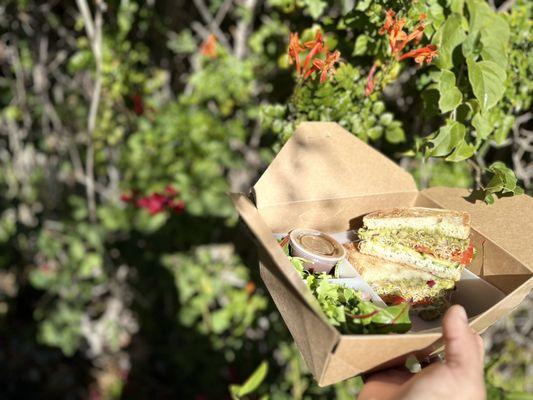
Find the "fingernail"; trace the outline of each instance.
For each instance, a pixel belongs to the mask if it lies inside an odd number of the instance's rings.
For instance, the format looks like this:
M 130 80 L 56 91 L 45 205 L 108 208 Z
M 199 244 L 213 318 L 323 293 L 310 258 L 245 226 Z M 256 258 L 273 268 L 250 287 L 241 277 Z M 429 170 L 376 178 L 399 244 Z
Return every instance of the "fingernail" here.
M 457 310 L 456 312 L 458 316 L 459 317 L 466 323 L 468 323 L 468 318 L 465 310 L 462 306 L 458 305 L 456 305 Z

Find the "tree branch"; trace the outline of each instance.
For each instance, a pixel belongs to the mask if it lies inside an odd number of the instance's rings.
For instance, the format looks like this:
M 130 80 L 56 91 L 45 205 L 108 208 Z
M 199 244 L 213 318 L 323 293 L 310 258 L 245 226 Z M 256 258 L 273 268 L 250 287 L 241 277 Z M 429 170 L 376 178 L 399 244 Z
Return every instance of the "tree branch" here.
M 220 29 L 214 18 L 206 5 L 203 0 L 193 0 L 193 1 L 201 16 L 204 21 L 208 26 L 209 30 L 216 35 L 220 43 L 229 49 L 231 49 L 231 46 L 224 33 Z
M 247 43 L 249 32 L 252 27 L 254 18 L 254 11 L 256 4 L 257 0 L 244 0 L 244 4 L 245 14 L 238 23 L 235 33 L 234 51 L 234 55 L 239 59 L 243 59 L 246 54 L 247 50 Z
M 85 164 L 86 192 L 88 204 L 89 216 L 91 221 L 96 221 L 96 206 L 94 176 L 94 132 L 96 124 L 96 119 L 100 101 L 102 82 L 102 34 L 103 12 L 105 8 L 105 3 L 101 0 L 96 0 L 96 7 L 94 21 L 92 20 L 86 0 L 76 0 L 84 21 L 87 35 L 91 43 L 91 47 L 95 60 L 96 65 L 94 86 L 89 111 L 87 126 L 88 141 Z

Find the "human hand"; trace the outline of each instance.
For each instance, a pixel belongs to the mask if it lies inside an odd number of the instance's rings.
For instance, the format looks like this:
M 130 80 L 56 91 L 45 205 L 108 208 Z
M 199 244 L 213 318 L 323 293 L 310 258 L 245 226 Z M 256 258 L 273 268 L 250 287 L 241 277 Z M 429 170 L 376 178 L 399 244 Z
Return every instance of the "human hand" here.
M 443 318 L 443 334 L 445 346 L 445 363 L 434 363 L 424 368 L 418 374 L 412 374 L 404 368 L 392 369 L 375 373 L 366 378 L 365 384 L 357 400 L 429 400 L 454 399 L 481 400 L 485 399 L 486 395 L 483 373 L 484 357 L 484 349 L 481 337 L 469 327 L 466 313 L 463 307 L 455 305 L 448 310 Z

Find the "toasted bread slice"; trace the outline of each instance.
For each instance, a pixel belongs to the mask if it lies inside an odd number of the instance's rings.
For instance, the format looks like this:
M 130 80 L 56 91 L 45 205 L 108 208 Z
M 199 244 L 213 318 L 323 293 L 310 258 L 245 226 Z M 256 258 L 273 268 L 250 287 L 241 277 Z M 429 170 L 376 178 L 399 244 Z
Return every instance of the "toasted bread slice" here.
M 470 214 L 466 212 L 419 207 L 412 207 L 408 208 L 395 208 L 380 210 L 367 214 L 363 219 L 364 226 L 370 229 L 411 229 L 436 231 L 442 234 L 460 239 L 467 239 L 470 234 Z
M 441 279 L 429 273 L 409 265 L 386 260 L 359 252 L 356 243 L 349 243 L 344 245 L 347 251 L 348 260 L 361 276 L 374 290 L 380 296 L 387 302 L 392 300 L 386 299 L 403 299 L 411 304 L 414 310 L 424 319 L 432 319 L 441 315 L 449 305 L 449 298 L 455 286 L 455 281 L 448 279 Z
M 384 281 L 416 280 L 429 281 L 437 279 L 434 275 L 410 265 L 386 260 L 370 255 L 359 252 L 356 243 L 349 243 L 344 245 L 347 251 L 347 256 L 348 260 L 366 282 L 370 284 L 375 282 Z

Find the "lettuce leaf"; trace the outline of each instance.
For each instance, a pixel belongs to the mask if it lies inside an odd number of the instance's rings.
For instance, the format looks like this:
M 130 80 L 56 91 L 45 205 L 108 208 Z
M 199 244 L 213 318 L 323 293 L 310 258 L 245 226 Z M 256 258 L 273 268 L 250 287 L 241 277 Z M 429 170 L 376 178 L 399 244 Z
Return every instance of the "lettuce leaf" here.
M 411 327 L 411 322 L 409 316 L 409 304 L 407 303 L 381 308 L 369 301 L 363 300 L 360 292 L 330 282 L 332 276 L 325 273 L 317 274 L 311 273 L 304 269 L 304 259 L 290 256 L 288 243 L 281 241 L 281 245 L 289 259 L 317 300 L 328 321 L 343 334 L 370 334 L 393 333 L 406 333 Z

